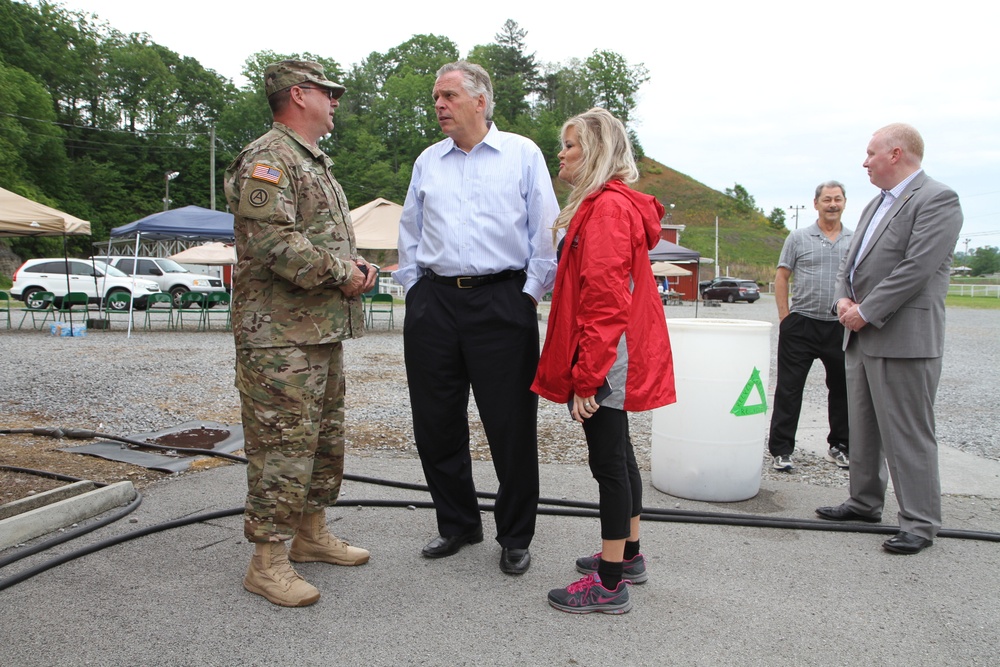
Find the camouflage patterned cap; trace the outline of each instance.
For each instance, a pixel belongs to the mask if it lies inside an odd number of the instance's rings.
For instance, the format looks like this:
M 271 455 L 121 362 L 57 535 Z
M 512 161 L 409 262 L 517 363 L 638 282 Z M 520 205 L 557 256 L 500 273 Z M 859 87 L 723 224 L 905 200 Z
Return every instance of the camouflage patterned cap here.
M 268 97 L 277 92 L 295 85 L 299 85 L 308 82 L 333 90 L 338 99 L 346 91 L 345 87 L 326 78 L 323 66 L 315 62 L 291 60 L 286 60 L 267 65 L 264 72 L 265 92 Z

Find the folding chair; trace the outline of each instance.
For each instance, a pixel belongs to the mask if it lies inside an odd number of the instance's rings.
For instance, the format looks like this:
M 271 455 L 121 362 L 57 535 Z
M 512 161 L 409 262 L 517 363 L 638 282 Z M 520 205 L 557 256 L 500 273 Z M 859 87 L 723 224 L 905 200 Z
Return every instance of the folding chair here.
M 144 322 L 144 329 L 149 331 L 152 327 L 153 318 L 158 315 L 167 315 L 168 329 L 174 329 L 174 311 L 173 300 L 171 294 L 167 292 L 151 293 L 147 298 Z
M 180 302 L 180 307 L 176 310 L 177 316 L 177 328 L 183 329 L 184 318 L 185 314 L 189 317 L 196 316 L 198 320 L 198 325 L 196 330 L 201 331 L 205 330 L 206 326 L 206 294 L 202 292 L 196 292 L 190 291 L 181 295 Z
M 6 316 L 7 328 L 11 329 L 10 303 L 11 299 L 9 295 L 6 291 L 0 291 L 0 317 Z
M 41 327 L 43 326 L 50 316 L 55 322 L 55 297 L 52 292 L 42 291 L 38 291 L 29 294 L 25 301 L 25 307 L 21 308 L 22 316 L 18 329 L 21 329 L 26 318 L 30 314 L 32 318 L 32 324 L 33 328 L 38 328 L 37 316 L 42 315 Z
M 372 296 L 368 308 L 367 327 L 374 328 L 374 323 L 375 315 L 388 315 L 388 329 L 394 329 L 393 312 L 393 298 L 391 294 L 376 294 Z
M 206 329 L 210 329 L 210 319 L 213 314 L 219 315 L 226 314 L 226 321 L 225 330 L 231 329 L 231 298 L 229 293 L 225 292 L 209 292 L 206 299 L 205 308 Z

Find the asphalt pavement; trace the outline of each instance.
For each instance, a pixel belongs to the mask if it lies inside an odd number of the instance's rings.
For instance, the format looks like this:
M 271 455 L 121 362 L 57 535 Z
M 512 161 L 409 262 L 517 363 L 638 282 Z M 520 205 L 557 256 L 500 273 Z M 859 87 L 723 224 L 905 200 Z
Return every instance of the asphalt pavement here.
M 942 537 L 917 556 L 890 555 L 880 547 L 884 534 L 646 521 L 641 539 L 650 574 L 649 582 L 633 588 L 634 609 L 626 615 L 568 615 L 547 606 L 546 591 L 578 579 L 573 559 L 599 550 L 597 518 L 540 515 L 529 573 L 517 578 L 500 573 L 492 513 L 483 512 L 487 540 L 440 561 L 421 558 L 419 550 L 436 532 L 432 510 L 341 506 L 329 512 L 334 533 L 372 552 L 370 563 L 356 568 L 304 563 L 299 571 L 322 592 L 318 603 L 308 608 L 282 609 L 242 589 L 241 581 L 250 553 L 237 515 L 145 536 L 75 559 L 0 592 L 0 663 L 9 667 L 43 665 L 789 665 L 985 665 L 998 663 L 1000 543 Z M 241 506 L 245 487 L 244 468 L 234 464 L 168 478 L 146 489 L 141 507 L 123 521 L 0 570 L 2 578 L 100 540 L 184 517 Z M 644 505 L 649 508 L 812 520 L 814 507 L 842 502 L 846 490 L 766 478 L 754 499 L 732 503 L 705 503 L 676 498 L 653 489 L 646 474 Z M 942 455 L 945 529 L 1000 532 L 1000 463 L 982 460 L 971 470 Z M 595 502 L 597 486 L 584 465 L 543 465 L 542 497 Z M 415 484 L 424 481 L 417 459 L 350 456 L 349 473 Z M 343 501 L 376 500 L 427 501 L 426 493 L 350 481 L 344 484 Z M 490 462 L 474 464 L 480 490 L 496 490 Z M 895 500 L 889 497 L 884 526 L 895 523 Z

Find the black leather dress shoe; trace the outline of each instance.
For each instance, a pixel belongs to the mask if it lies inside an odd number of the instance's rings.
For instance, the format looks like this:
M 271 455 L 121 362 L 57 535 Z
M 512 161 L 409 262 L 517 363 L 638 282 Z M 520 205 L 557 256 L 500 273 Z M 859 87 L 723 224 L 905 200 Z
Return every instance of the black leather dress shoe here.
M 528 548 L 519 549 L 517 548 L 505 548 L 501 550 L 500 565 L 501 571 L 508 574 L 517 575 L 524 574 L 529 568 L 531 559 Z
M 833 521 L 860 521 L 870 523 L 881 523 L 881 517 L 870 517 L 859 514 L 848 508 L 843 504 L 838 506 L 817 508 L 815 511 L 818 516 L 823 519 Z
M 461 535 L 445 537 L 439 536 L 434 539 L 423 548 L 421 553 L 424 557 L 431 558 L 441 558 L 453 555 L 458 552 L 461 548 L 467 544 L 475 544 L 483 541 L 483 535 L 482 528 L 480 527 L 475 530 Z
M 917 554 L 925 548 L 932 545 L 934 541 L 904 531 L 900 531 L 893 537 L 883 543 L 883 548 L 888 551 L 894 553 L 908 555 Z

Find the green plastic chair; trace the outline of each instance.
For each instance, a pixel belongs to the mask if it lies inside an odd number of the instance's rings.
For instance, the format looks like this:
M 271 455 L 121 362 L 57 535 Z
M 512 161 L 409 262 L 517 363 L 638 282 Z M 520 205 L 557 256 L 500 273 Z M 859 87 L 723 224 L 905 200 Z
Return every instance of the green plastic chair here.
M 106 300 L 103 311 L 105 320 L 111 322 L 111 314 L 121 314 L 131 316 L 132 322 L 131 322 L 133 329 L 135 325 L 135 314 L 133 310 L 130 314 L 130 305 L 131 297 L 129 293 L 120 291 L 110 293 Z
M 205 304 L 205 318 L 206 329 L 211 329 L 211 316 L 226 314 L 226 319 L 225 330 L 231 329 L 231 297 L 229 293 L 225 292 L 208 292 Z
M 84 292 L 68 292 L 61 300 L 57 313 L 61 315 L 70 313 L 74 307 L 82 306 L 85 314 L 89 309 L 89 296 Z
M 54 293 L 46 291 L 38 291 L 29 294 L 25 302 L 25 307 L 20 309 L 23 313 L 18 329 L 21 329 L 26 318 L 31 315 L 33 328 L 40 328 L 37 318 L 40 314 L 42 318 L 40 325 L 43 326 L 50 316 L 54 322 L 56 318 L 55 307 L 55 298 Z
M 175 329 L 173 299 L 170 293 L 166 292 L 159 292 L 151 294 L 147 297 L 143 330 L 150 330 L 155 317 L 158 316 L 166 315 L 168 329 Z
M 375 315 L 388 315 L 387 321 L 388 329 L 394 329 L 393 308 L 394 304 L 392 294 L 374 294 L 368 306 L 367 327 L 374 328 Z
M 198 321 L 196 330 L 202 331 L 206 329 L 206 294 L 202 292 L 196 292 L 190 291 L 181 295 L 180 300 L 180 307 L 176 310 L 177 316 L 177 328 L 183 329 L 185 315 L 189 318 L 196 317 Z
M 10 316 L 11 309 L 10 305 L 11 299 L 9 294 L 5 291 L 0 291 L 0 317 L 6 315 L 7 328 L 11 329 L 11 314 Z

